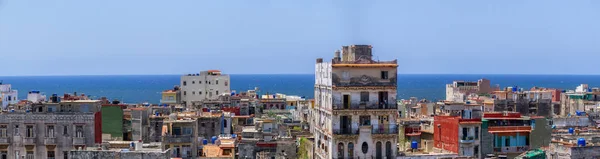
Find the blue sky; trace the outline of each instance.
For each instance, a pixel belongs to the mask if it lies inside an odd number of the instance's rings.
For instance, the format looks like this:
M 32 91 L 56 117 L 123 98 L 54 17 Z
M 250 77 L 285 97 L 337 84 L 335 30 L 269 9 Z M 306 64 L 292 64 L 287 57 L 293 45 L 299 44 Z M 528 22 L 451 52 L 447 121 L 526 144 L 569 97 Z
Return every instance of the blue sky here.
M 393 0 L 387 1 L 325 0 L 220 0 L 216 1 L 198 0 L 157 1 L 138 0 L 74 1 L 58 0 L 54 1 L 0 0 L 0 58 L 1 63 L 0 76 L 31 75 L 106 75 L 135 74 L 184 74 L 209 69 L 219 69 L 232 74 L 285 74 L 313 73 L 315 59 L 319 57 L 330 59 L 336 49 L 349 44 L 371 44 L 376 57 L 382 60 L 398 58 L 399 62 L 399 73 L 418 74 L 599 74 L 596 63 L 600 56 L 600 1 L 588 0 L 567 1 L 561 0 L 527 0 L 488 1 L 476 0 Z

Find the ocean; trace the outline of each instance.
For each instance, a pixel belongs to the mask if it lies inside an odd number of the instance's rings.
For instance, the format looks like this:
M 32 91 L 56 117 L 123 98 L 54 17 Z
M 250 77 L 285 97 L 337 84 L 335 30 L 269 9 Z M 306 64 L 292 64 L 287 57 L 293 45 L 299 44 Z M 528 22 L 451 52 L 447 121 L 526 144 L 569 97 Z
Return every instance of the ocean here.
M 25 99 L 28 92 L 34 90 L 41 91 L 47 95 L 77 92 L 92 96 L 93 98 L 106 97 L 110 99 L 118 99 L 127 103 L 139 103 L 143 102 L 158 103 L 161 96 L 160 91 L 170 89 L 179 84 L 180 75 L 111 75 L 107 76 L 18 76 L 0 77 L 5 84 L 12 84 L 13 89 L 19 90 L 19 99 Z M 481 78 L 488 78 L 493 85 L 498 85 L 502 88 L 509 86 L 517 86 L 528 89 L 534 86 L 551 88 L 568 89 L 573 89 L 580 84 L 585 83 L 593 87 L 600 87 L 600 75 L 432 75 L 400 74 L 398 78 L 398 99 L 407 99 L 411 97 L 425 98 L 431 100 L 440 100 L 445 98 L 445 84 L 450 83 L 455 80 L 475 81 Z M 231 89 L 240 92 L 259 87 L 259 94 L 274 93 L 280 93 L 303 96 L 313 98 L 314 74 L 286 75 L 240 75 L 232 74 L 231 79 Z

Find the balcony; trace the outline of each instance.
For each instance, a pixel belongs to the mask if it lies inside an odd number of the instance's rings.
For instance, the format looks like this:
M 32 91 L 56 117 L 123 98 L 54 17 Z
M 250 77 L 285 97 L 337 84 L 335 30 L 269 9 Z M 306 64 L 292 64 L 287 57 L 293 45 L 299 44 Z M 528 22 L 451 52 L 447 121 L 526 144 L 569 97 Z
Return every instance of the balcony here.
M 35 139 L 37 138 L 33 137 L 24 137 L 23 140 L 23 144 L 26 145 L 36 145 Z
M 54 137 L 46 137 L 44 140 L 44 144 L 47 145 L 56 145 L 56 138 Z
M 398 134 L 398 127 L 395 125 L 387 125 L 383 126 L 373 125 L 371 133 L 374 134 Z M 420 130 L 418 133 L 420 134 Z
M 494 152 L 497 153 L 520 153 L 525 152 L 529 150 L 529 146 L 513 146 L 509 147 L 494 147 Z
M 532 129 L 531 126 L 490 126 L 488 129 L 489 132 L 492 133 L 497 133 L 514 132 L 531 132 Z
M 169 143 L 191 143 L 192 141 L 193 136 L 191 135 L 167 135 L 166 137 L 165 135 L 163 141 Z
M 0 137 L 0 145 L 9 145 L 10 143 L 9 142 L 9 138 L 7 137 Z
M 349 128 L 347 129 L 333 129 L 333 134 L 336 135 L 355 135 L 359 134 L 359 130 L 357 129 L 353 129 Z
M 176 104 L 177 102 L 177 101 L 173 99 L 169 99 L 165 100 L 161 99 L 160 102 L 162 104 Z
M 73 145 L 86 145 L 85 141 L 85 137 L 74 137 L 73 140 Z
M 358 104 L 352 104 L 346 107 L 342 104 L 337 104 L 333 106 L 333 110 L 361 110 L 380 109 L 391 109 L 396 110 L 397 108 L 397 104 L 393 103 L 385 104 L 367 103 L 362 103 Z
M 468 144 L 470 143 L 474 143 L 474 141 L 475 141 L 473 136 L 463 136 L 462 138 L 461 136 L 460 143 Z

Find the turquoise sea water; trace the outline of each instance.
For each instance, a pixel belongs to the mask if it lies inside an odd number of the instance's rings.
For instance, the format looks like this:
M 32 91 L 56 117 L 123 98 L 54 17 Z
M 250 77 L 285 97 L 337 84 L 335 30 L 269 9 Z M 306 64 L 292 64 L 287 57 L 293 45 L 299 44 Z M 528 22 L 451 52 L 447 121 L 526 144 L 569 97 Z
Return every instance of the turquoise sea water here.
M 122 75 L 114 76 L 54 76 L 0 77 L 5 83 L 12 84 L 13 88 L 19 90 L 19 98 L 23 99 L 26 98 L 27 92 L 33 90 L 38 90 L 48 95 L 78 92 L 90 95 L 95 98 L 105 96 L 111 99 L 119 99 L 125 102 L 130 103 L 148 102 L 157 103 L 160 98 L 160 92 L 171 88 L 179 83 L 179 75 L 138 75 L 132 76 Z M 513 86 L 517 86 L 525 88 L 530 88 L 534 86 L 565 89 L 573 89 L 580 84 L 586 83 L 593 87 L 600 87 L 600 75 L 398 75 L 398 99 L 406 99 L 410 97 L 426 98 L 432 100 L 444 99 L 445 93 L 445 84 L 450 83 L 454 80 L 476 80 L 480 78 L 485 78 L 490 79 L 493 85 L 499 84 L 502 87 Z M 308 98 L 313 98 L 314 75 L 310 74 L 298 75 L 234 75 L 231 75 L 231 84 L 232 90 L 243 91 L 259 86 L 261 94 L 270 93 L 282 93 L 292 95 L 306 96 Z

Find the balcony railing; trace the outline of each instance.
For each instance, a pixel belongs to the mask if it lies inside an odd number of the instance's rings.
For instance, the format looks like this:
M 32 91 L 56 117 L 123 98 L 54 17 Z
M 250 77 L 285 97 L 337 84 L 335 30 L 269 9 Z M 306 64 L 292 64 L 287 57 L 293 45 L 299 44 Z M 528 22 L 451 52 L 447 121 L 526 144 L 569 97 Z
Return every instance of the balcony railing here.
M 531 126 L 490 126 L 488 129 L 489 132 L 512 132 L 523 131 L 527 132 L 532 130 Z
M 514 146 L 512 147 L 496 147 L 494 148 L 494 152 L 501 153 L 518 153 L 525 152 L 529 150 L 529 146 Z
M 11 144 L 9 142 L 9 138 L 7 137 L 0 137 L 0 144 Z
M 348 106 L 341 104 L 334 105 L 333 108 L 335 110 L 356 110 L 373 109 L 397 109 L 397 104 L 393 103 L 385 104 L 376 104 L 370 103 L 372 104 L 363 103 L 361 104 L 351 104 Z
M 23 144 L 28 145 L 34 145 L 36 144 L 35 139 L 37 138 L 33 137 L 26 137 L 24 138 L 23 139 Z
M 472 136 L 462 136 L 460 142 L 463 143 L 473 143 L 474 141 L 474 137 Z
M 333 129 L 333 134 L 338 135 L 354 135 L 359 134 L 359 129 L 354 129 L 349 128 L 345 129 Z
M 44 144 L 47 145 L 56 145 L 56 138 L 52 137 L 46 137 L 44 140 Z
M 395 125 L 373 125 L 371 134 L 398 134 L 398 127 Z
M 173 104 L 178 102 L 175 100 L 162 100 L 161 98 L 160 103 L 165 104 Z
M 73 137 L 73 145 L 86 145 L 85 141 L 85 137 Z
M 162 141 L 164 142 L 171 143 L 191 143 L 192 141 L 193 136 L 191 135 L 168 135 L 163 137 L 166 138 Z

